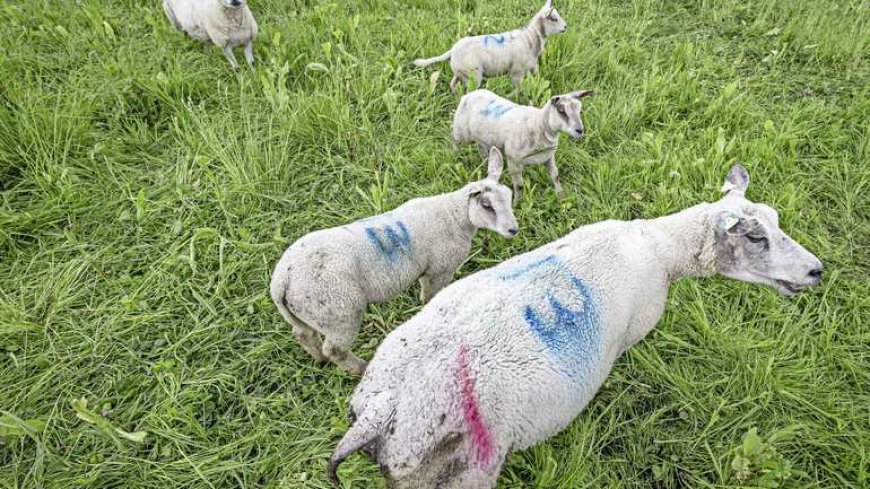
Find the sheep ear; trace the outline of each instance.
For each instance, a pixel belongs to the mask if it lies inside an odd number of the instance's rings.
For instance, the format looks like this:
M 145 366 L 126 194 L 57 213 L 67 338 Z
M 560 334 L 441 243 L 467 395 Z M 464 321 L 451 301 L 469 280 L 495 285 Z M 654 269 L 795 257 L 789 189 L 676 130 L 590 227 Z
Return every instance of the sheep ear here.
M 469 198 L 474 198 L 481 194 L 485 186 L 479 182 L 474 182 L 467 187 L 467 193 Z
M 748 233 L 751 227 L 748 219 L 732 212 L 724 212 L 719 217 L 717 221 L 717 229 L 732 236 L 742 236 Z
M 592 89 L 586 89 L 584 90 L 579 90 L 571 93 L 570 96 L 577 99 L 581 99 L 588 96 L 592 96 L 594 94 L 594 90 Z
M 554 96 L 550 99 L 550 103 L 555 107 L 557 107 L 559 104 L 561 100 L 562 96 L 556 95 L 558 96 Z
M 546 9 L 552 9 L 552 0 L 546 0 L 544 7 Z M 550 13 L 549 11 L 548 14 Z
M 747 190 L 750 180 L 749 174 L 741 164 L 737 163 L 731 168 L 721 189 L 725 195 L 733 194 L 743 196 Z
M 496 147 L 492 147 L 490 150 L 488 164 L 488 173 L 487 178 L 496 182 L 499 181 L 503 171 L 503 157 L 501 151 Z

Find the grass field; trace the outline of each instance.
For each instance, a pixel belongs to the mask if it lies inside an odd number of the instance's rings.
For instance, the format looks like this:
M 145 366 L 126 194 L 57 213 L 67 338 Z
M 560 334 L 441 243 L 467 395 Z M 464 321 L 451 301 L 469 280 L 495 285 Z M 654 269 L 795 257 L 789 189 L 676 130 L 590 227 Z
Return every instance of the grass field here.
M 541 5 L 524 1 L 250 1 L 261 27 L 258 72 L 233 74 L 218 48 L 206 49 L 171 29 L 157 1 L 107 0 L 64 1 L 32 0 L 0 4 L 0 314 L 0 488 L 326 488 L 325 463 L 346 426 L 346 402 L 357 380 L 330 365 L 316 366 L 299 348 L 268 297 L 268 276 L 285 246 L 305 233 L 390 209 L 410 198 L 457 188 L 486 171 L 471 146 L 454 153 L 449 138 L 450 118 L 458 98 L 448 92 L 449 67 L 411 68 L 412 58 L 439 54 L 466 33 L 500 32 L 523 24 Z M 480 234 L 460 277 L 553 240 L 579 226 L 604 219 L 653 217 L 716 198 L 729 164 L 742 160 L 754 178 L 748 196 L 778 208 L 783 229 L 820 257 L 827 267 L 824 285 L 790 300 L 769 289 L 721 279 L 685 280 L 672 289 L 666 314 L 655 332 L 622 358 L 592 404 L 562 435 L 509 458 L 498 487 L 577 488 L 870 487 L 870 34 L 870 7 L 865 0 L 711 0 L 556 1 L 570 29 L 546 45 L 540 74 L 525 81 L 522 102 L 540 104 L 550 95 L 588 87 L 598 91 L 585 105 L 586 140 L 563 141 L 557 157 L 568 199 L 557 201 L 543 168 L 526 169 L 527 195 L 517 210 L 522 234 L 512 242 L 492 235 L 484 252 Z M 420 309 L 415 289 L 387 304 L 371 307 L 355 350 L 369 359 L 382 336 Z M 345 488 L 385 487 L 375 465 L 356 456 L 341 467 Z M 506 77 L 487 81 L 488 88 L 504 94 L 512 90 Z

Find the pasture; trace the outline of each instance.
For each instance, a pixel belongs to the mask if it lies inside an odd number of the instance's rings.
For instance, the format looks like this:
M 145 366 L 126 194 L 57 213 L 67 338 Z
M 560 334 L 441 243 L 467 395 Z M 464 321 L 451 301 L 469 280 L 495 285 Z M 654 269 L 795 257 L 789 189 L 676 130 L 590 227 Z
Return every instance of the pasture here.
M 357 380 L 331 364 L 317 365 L 301 349 L 268 297 L 269 275 L 285 247 L 307 232 L 389 210 L 412 197 L 454 190 L 487 172 L 473 146 L 452 149 L 449 123 L 459 97 L 448 92 L 449 66 L 414 68 L 410 61 L 443 53 L 460 36 L 517 29 L 540 7 L 539 1 L 305 1 L 249 0 L 261 30 L 255 49 L 259 71 L 231 71 L 219 48 L 205 48 L 171 28 L 158 1 L 109 0 L 33 1 L 0 4 L 0 312 L 0 488 L 327 488 L 325 462 L 347 426 L 346 402 Z M 772 289 L 719 278 L 682 280 L 673 289 L 658 329 L 623 357 L 588 409 L 561 435 L 507 459 L 499 488 L 867 488 L 870 482 L 870 4 L 856 0 L 667 0 L 597 1 L 555 0 L 569 30 L 546 44 L 539 73 L 524 80 L 520 102 L 541 105 L 552 95 L 591 87 L 597 94 L 584 100 L 585 140 L 563 140 L 556 156 L 567 198 L 558 201 L 543 167 L 525 169 L 526 192 L 516 211 L 521 233 L 512 241 L 482 231 L 458 276 L 465 276 L 599 220 L 651 218 L 716 198 L 730 164 L 740 160 L 753 176 L 747 197 L 779 209 L 782 228 L 824 261 L 824 284 L 796 298 L 783 298 Z M 420 309 L 416 287 L 390 303 L 370 307 L 354 351 L 369 360 L 381 338 Z M 357 455 L 340 468 L 346 488 L 385 488 L 375 464 Z M 513 90 L 507 76 L 484 82 L 501 95 Z

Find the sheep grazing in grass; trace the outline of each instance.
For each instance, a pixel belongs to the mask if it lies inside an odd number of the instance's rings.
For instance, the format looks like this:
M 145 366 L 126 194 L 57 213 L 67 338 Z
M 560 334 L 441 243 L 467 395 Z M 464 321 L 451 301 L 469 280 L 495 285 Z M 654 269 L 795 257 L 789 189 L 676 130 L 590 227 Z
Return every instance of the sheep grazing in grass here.
M 558 197 L 564 198 L 555 161 L 555 156 L 561 131 L 576 139 L 583 137 L 585 128 L 581 119 L 583 97 L 592 95 L 593 90 L 581 90 L 553 97 L 541 108 L 519 105 L 488 90 L 481 89 L 469 93 L 462 97 L 453 119 L 452 134 L 455 145 L 471 142 L 477 143 L 483 157 L 491 147 L 498 147 L 505 155 L 514 190 L 514 202 L 519 202 L 522 196 L 522 170 L 525 165 L 545 164 Z
M 362 374 L 367 364 L 350 352 L 368 303 L 386 301 L 407 289 L 419 278 L 421 285 L 421 299 L 426 302 L 451 281 L 456 268 L 467 258 L 476 229 L 487 228 L 509 238 L 518 234 L 517 223 L 512 211 L 510 189 L 498 183 L 503 167 L 502 156 L 496 148 L 492 150 L 487 178 L 470 184 L 455 192 L 412 200 L 388 213 L 354 222 L 344 226 L 314 232 L 304 236 L 289 247 L 276 266 L 271 283 L 271 296 L 285 320 L 292 325 L 294 335 L 304 349 L 318 361 L 330 360 L 352 373 Z M 322 344 L 318 332 L 324 336 Z
M 626 222 L 611 220 L 581 227 L 563 238 L 449 285 L 415 316 L 388 335 L 375 354 L 350 401 L 351 426 L 335 450 L 327 470 L 335 483 L 337 466 L 358 449 L 368 452 L 381 466 L 391 488 L 492 489 L 508 453 L 526 448 L 560 432 L 581 412 L 605 380 L 616 359 L 653 329 L 663 313 L 670 283 L 683 277 L 719 275 L 769 285 L 789 296 L 821 282 L 822 263 L 779 228 L 776 210 L 744 198 L 750 176 L 737 164 L 728 173 L 726 196 L 714 203 L 704 203 L 661 218 Z
M 566 31 L 567 25 L 552 5 L 551 0 L 547 0 L 546 4 L 537 12 L 528 25 L 523 28 L 499 34 L 466 37 L 459 40 L 446 53 L 432 58 L 415 60 L 414 64 L 420 68 L 439 62 L 449 60 L 454 75 L 449 87 L 455 92 L 460 81 L 466 87 L 470 76 L 475 75 L 479 83 L 486 77 L 510 74 L 512 82 L 518 87 L 523 77 L 530 72 L 535 73 L 538 69 L 538 60 L 549 36 Z
M 233 49 L 244 44 L 244 52 L 247 63 L 253 68 L 254 64 L 253 42 L 258 33 L 258 26 L 247 4 L 247 0 L 164 0 L 163 5 L 167 16 L 174 27 L 187 33 L 190 37 L 205 42 L 212 42 L 223 50 L 233 69 L 238 69 L 238 65 Z

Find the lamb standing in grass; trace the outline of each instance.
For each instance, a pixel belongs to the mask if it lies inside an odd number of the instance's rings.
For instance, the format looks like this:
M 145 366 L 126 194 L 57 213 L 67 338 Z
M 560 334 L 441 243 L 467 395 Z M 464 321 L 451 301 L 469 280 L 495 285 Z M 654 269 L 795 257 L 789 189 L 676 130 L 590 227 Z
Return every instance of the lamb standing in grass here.
M 452 135 L 455 144 L 476 142 L 484 158 L 490 147 L 498 147 L 506 157 L 514 191 L 514 202 L 520 202 L 523 187 L 522 170 L 525 165 L 545 164 L 558 197 L 564 198 L 555 161 L 555 153 L 558 146 L 560 133 L 565 132 L 576 140 L 584 136 L 585 128 L 581 119 L 582 109 L 582 98 L 592 94 L 593 90 L 582 90 L 552 97 L 543 108 L 519 105 L 488 90 L 481 89 L 469 93 L 462 97 L 453 118 Z
M 417 59 L 413 63 L 420 68 L 449 59 L 454 75 L 449 87 L 455 92 L 459 82 L 466 86 L 470 75 L 475 75 L 478 81 L 482 82 L 485 76 L 489 77 L 510 74 L 512 82 L 518 87 L 523 77 L 529 72 L 534 73 L 538 71 L 538 61 L 548 37 L 556 33 L 564 32 L 567 26 L 554 7 L 551 0 L 547 0 L 546 4 L 535 15 L 526 27 L 501 34 L 466 37 L 456 42 L 449 51 L 439 56 L 427 59 Z
M 167 16 L 175 28 L 185 32 L 193 38 L 205 42 L 212 42 L 223 50 L 233 69 L 239 69 L 233 49 L 240 45 L 244 45 L 244 52 L 247 64 L 254 68 L 253 42 L 258 33 L 258 26 L 247 4 L 247 0 L 164 0 L 163 5 Z
M 293 326 L 293 333 L 304 349 L 318 361 L 330 360 L 354 374 L 362 374 L 367 364 L 349 351 L 356 337 L 368 302 L 385 302 L 407 289 L 419 278 L 421 285 L 421 299 L 426 302 L 451 281 L 456 268 L 466 259 L 477 228 L 491 229 L 506 237 L 514 237 L 518 231 L 511 205 L 511 191 L 497 182 L 503 169 L 502 155 L 493 148 L 487 178 L 470 184 L 455 192 L 412 200 L 390 212 L 343 226 L 311 233 L 296 241 L 282 256 L 272 276 L 271 295 L 281 314 Z M 325 335 L 322 345 L 317 333 Z
M 749 176 L 741 166 L 735 165 L 729 173 L 723 198 L 717 202 L 700 204 L 678 213 L 650 220 L 606 221 L 579 228 L 563 238 L 452 284 L 407 322 L 389 334 L 378 349 L 350 402 L 352 426 L 337 447 L 329 464 L 329 476 L 336 482 L 336 467 L 348 456 L 357 450 L 369 451 L 381 466 L 391 488 L 441 489 L 480 489 L 493 487 L 508 453 L 527 448 L 563 430 L 590 402 L 620 355 L 650 333 L 662 315 L 670 283 L 683 277 L 720 275 L 771 286 L 788 296 L 821 282 L 822 263 L 779 229 L 777 211 L 744 198 Z

